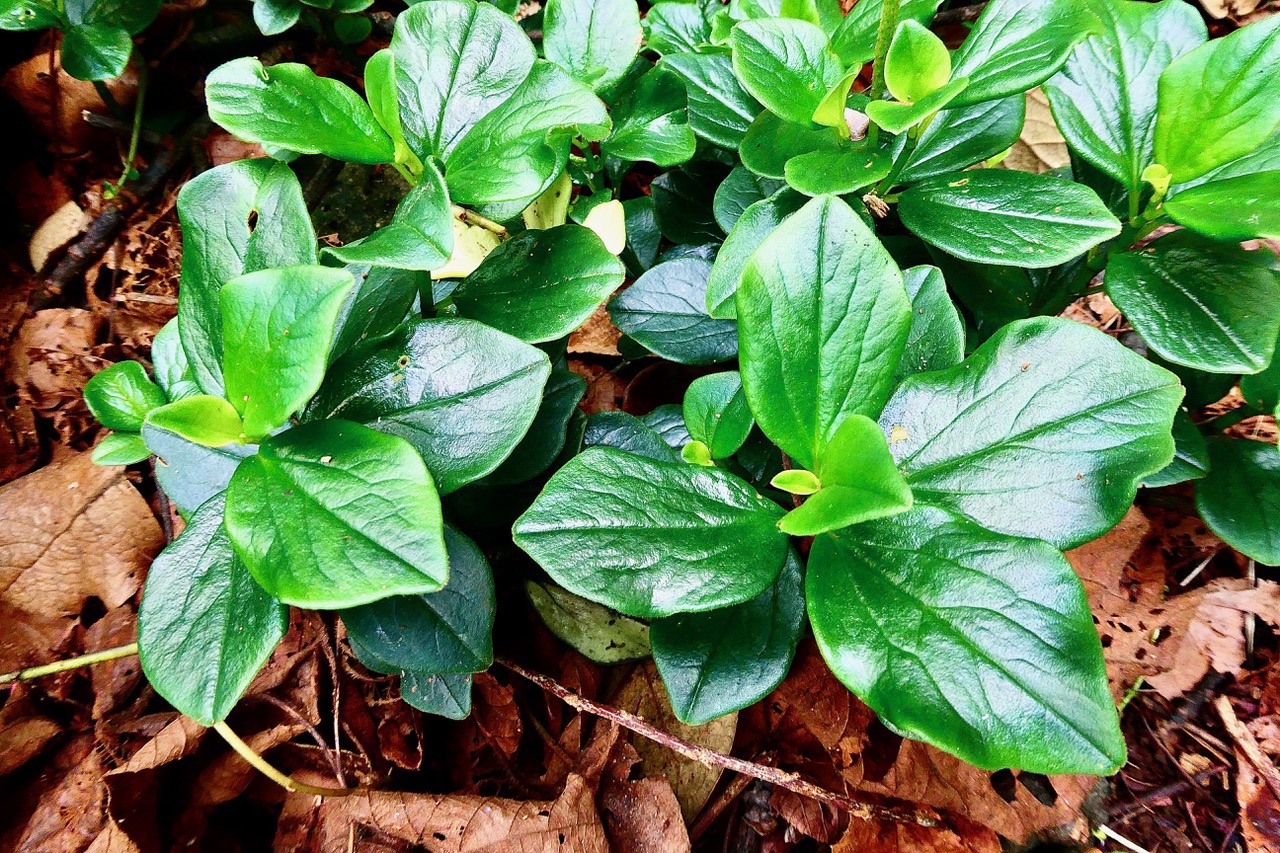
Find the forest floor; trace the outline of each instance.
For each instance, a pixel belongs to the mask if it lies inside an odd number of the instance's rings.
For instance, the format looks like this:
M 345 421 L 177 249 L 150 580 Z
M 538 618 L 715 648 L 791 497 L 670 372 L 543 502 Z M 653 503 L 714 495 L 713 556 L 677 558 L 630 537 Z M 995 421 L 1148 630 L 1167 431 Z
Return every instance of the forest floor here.
M 786 851 L 990 853 L 1009 848 L 1280 852 L 1280 572 L 1251 564 L 1210 534 L 1192 511 L 1189 488 L 1140 498 L 1114 532 L 1067 555 L 1085 582 L 1129 744 L 1129 763 L 1111 779 L 983 771 L 888 731 L 830 675 L 810 639 L 802 642 L 791 675 L 766 701 L 705 726 L 690 729 L 674 719 L 651 662 L 602 667 L 569 649 L 544 627 L 514 583 L 500 591 L 496 666 L 474 679 L 474 714 L 460 723 L 425 716 L 399 701 L 393 678 L 371 674 L 354 660 L 332 615 L 295 612 L 291 630 L 229 721 L 258 753 L 302 781 L 363 789 L 343 799 L 289 793 L 248 766 L 220 737 L 175 713 L 148 687 L 133 656 L 0 688 L 0 850 L 114 853 L 176 849 L 374 851 Z M 180 528 L 146 465 L 95 468 L 88 452 L 102 435 L 81 399 L 87 379 L 114 361 L 148 356 L 151 339 L 175 311 L 181 250 L 174 198 L 183 181 L 208 166 L 262 153 L 201 122 L 200 80 L 221 60 L 265 49 L 242 25 L 248 3 L 234 4 L 212 29 L 204 0 L 170 2 L 140 43 L 151 77 L 139 176 L 116 200 L 103 198 L 103 182 L 118 180 L 129 124 L 113 117 L 94 88 L 59 71 L 54 38 L 3 33 L 0 121 L 6 130 L 5 201 L 0 210 L 0 519 L 0 673 L 133 642 L 140 589 L 151 559 Z M 572 367 L 591 382 L 584 408 L 644 413 L 679 398 L 697 369 L 632 362 L 619 370 L 615 334 L 603 312 L 571 341 Z M 322 164 L 303 174 L 319 219 L 337 230 L 379 206 L 351 188 L 370 181 L 368 170 L 336 175 Z M 365 45 L 338 48 L 299 33 L 269 42 L 270 57 L 307 62 L 321 74 L 352 77 L 387 37 L 377 28 Z M 1018 168 L 1058 166 L 1066 152 L 1042 102 L 1032 97 Z M 619 708 L 711 753 L 751 761 L 755 768 L 696 762 L 608 719 Z M 1122 337 L 1125 321 L 1102 296 L 1073 305 L 1067 315 Z M 1275 2 L 1203 0 L 1218 28 L 1274 11 Z M 789 790 L 767 771 L 780 767 L 831 793 L 825 803 Z M 539 674 L 589 702 L 577 711 L 530 674 Z M 112 84 L 112 97 L 126 108 L 136 95 L 136 74 Z M 500 580 L 519 571 L 504 553 L 490 553 Z

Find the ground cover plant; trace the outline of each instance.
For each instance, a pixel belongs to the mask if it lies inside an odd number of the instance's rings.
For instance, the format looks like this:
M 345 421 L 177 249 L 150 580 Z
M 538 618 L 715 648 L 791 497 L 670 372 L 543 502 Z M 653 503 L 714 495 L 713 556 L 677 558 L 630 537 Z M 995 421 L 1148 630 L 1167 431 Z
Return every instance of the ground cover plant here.
M 1194 485 L 1196 510 L 1222 541 L 1259 564 L 1280 564 L 1280 455 L 1239 425 L 1280 407 L 1280 258 L 1254 240 L 1280 237 L 1280 14 L 1214 39 L 1185 0 L 991 0 L 954 52 L 931 29 L 935 0 L 861 0 L 846 14 L 836 2 L 552 0 L 533 18 L 498 3 L 428 0 L 398 12 L 389 46 L 367 57 L 360 90 L 299 63 L 236 57 L 209 72 L 203 88 L 211 120 L 271 156 L 221 164 L 187 181 L 176 200 L 184 241 L 177 315 L 154 339 L 151 370 L 126 360 L 94 375 L 83 396 L 108 435 L 93 456 L 103 466 L 154 461 L 157 482 L 188 523 L 149 570 L 138 618 L 138 654 L 148 681 L 176 709 L 204 726 L 222 725 L 289 628 L 289 607 L 338 612 L 353 652 L 369 670 L 398 676 L 404 701 L 455 720 L 470 713 L 473 677 L 492 665 L 500 583 L 517 585 L 558 636 L 603 663 L 651 655 L 677 718 L 697 726 L 753 705 L 779 687 L 810 632 L 829 670 L 894 733 L 935 746 L 981 769 L 1109 776 L 1126 762 L 1126 746 L 1084 586 L 1061 552 L 1093 541 L 1120 523 L 1140 490 Z M 587 383 L 568 368 L 565 341 L 603 308 L 619 331 L 621 357 L 697 367 L 681 401 L 643 415 L 579 410 Z M 387 222 L 355 240 L 321 242 L 292 163 L 308 154 L 380 168 L 403 192 Z M 1042 86 L 1072 161 L 1044 175 L 1001 167 L 1023 129 L 1027 92 Z M 1133 327 L 1124 341 L 1058 315 L 1079 298 L 1105 292 Z M 80 26 L 75 14 L 31 1 L 0 8 L 4 26 Z M 254 17 L 264 33 L 283 32 L 305 13 L 302 4 L 255 0 Z M 340 41 L 343 17 L 369 4 L 310 4 Z M 529 559 L 496 577 L 488 557 L 508 541 Z M 1237 386 L 1243 403 L 1214 417 L 1198 413 Z

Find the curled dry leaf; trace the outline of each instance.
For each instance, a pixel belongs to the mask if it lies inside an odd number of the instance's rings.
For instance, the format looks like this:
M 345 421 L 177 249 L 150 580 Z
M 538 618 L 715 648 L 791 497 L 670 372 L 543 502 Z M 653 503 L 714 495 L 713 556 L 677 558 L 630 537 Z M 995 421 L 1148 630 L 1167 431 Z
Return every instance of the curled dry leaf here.
M 1054 120 L 1046 97 L 1041 89 L 1037 88 L 1026 92 L 1026 118 L 1021 135 L 1001 165 L 1014 170 L 1036 173 L 1045 173 L 1066 165 L 1070 162 L 1067 145 Z
M 90 218 L 75 201 L 69 200 L 44 220 L 36 230 L 28 244 L 28 254 L 32 269 L 38 273 L 43 271 L 52 257 L 81 233 L 90 222 Z
M 94 422 L 82 397 L 85 385 L 94 374 L 111 364 L 100 356 L 98 342 L 105 323 L 105 317 L 82 309 L 48 309 L 36 313 L 19 328 L 12 344 L 7 374 L 9 380 L 17 388 L 19 403 L 28 407 L 40 416 L 50 418 L 64 443 L 68 444 L 86 435 Z
M 571 334 L 568 342 L 567 351 L 571 354 L 587 354 L 616 357 L 620 354 L 617 345 L 623 333 L 613 323 L 603 302 L 580 328 Z
M 990 829 L 954 816 L 948 816 L 941 827 L 931 828 L 879 821 L 851 821 L 847 832 L 832 848 L 832 853 L 998 853 L 1002 848 L 998 837 Z
M 40 714 L 34 703 L 30 701 L 25 684 L 14 685 L 0 712 L 0 777 L 19 768 L 38 755 L 63 731 L 63 727 L 56 722 Z

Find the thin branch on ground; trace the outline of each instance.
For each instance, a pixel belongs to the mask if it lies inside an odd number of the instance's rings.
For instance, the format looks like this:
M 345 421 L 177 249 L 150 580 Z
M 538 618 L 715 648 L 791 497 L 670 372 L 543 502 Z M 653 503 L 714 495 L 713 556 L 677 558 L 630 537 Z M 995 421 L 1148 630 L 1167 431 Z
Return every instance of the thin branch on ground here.
M 1261 776 L 1276 797 L 1280 799 L 1280 770 L 1265 754 L 1251 732 L 1238 718 L 1227 697 L 1221 696 L 1214 701 L 1214 706 L 1238 749 Z

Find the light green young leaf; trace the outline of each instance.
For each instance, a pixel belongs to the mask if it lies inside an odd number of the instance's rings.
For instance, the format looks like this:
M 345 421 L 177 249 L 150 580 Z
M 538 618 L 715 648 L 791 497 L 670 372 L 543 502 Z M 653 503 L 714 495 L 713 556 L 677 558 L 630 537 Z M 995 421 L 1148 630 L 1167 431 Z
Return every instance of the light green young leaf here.
M 147 416 L 146 422 L 158 429 L 173 433 L 189 441 L 207 447 L 216 448 L 233 443 L 243 443 L 246 437 L 240 417 L 232 405 L 222 398 L 205 395 L 196 395 L 169 403 L 153 410 Z
M 734 28 L 731 39 L 734 72 L 745 89 L 768 109 L 788 121 L 807 126 L 826 95 L 842 78 L 843 70 L 838 59 L 829 51 L 827 35 L 816 25 L 799 20 L 778 18 L 747 21 Z
M 730 371 L 700 377 L 692 382 L 684 395 L 682 412 L 691 439 L 705 443 L 712 458 L 725 459 L 737 452 L 745 442 L 754 424 L 738 372 Z
M 863 66 L 874 58 L 877 32 L 883 8 L 883 0 L 858 0 L 832 33 L 830 46 L 844 67 Z M 931 22 L 941 0 L 902 0 L 898 20 L 910 19 L 926 26 Z
M 365 92 L 370 108 L 379 124 L 392 140 L 395 148 L 395 162 L 407 164 L 415 175 L 422 167 L 422 162 L 409 146 L 405 138 L 401 122 L 396 81 L 394 55 L 388 47 L 373 54 L 366 63 L 364 75 Z
M 867 116 L 880 127 L 892 133 L 899 134 L 924 121 L 959 97 L 968 87 L 970 79 L 962 77 L 945 84 L 914 103 L 903 103 L 880 101 L 870 103 L 867 107 Z
M 104 437 L 92 451 L 91 459 L 95 464 L 103 466 L 130 465 L 143 461 L 150 457 L 151 453 L 141 436 L 130 432 L 115 432 Z
M 884 76 L 889 93 L 897 100 L 906 103 L 915 103 L 945 85 L 951 77 L 951 57 L 943 41 L 927 28 L 909 17 L 900 22 L 885 59 Z
M 1255 238 L 1280 238 L 1280 169 L 1215 180 L 1181 191 L 1165 202 L 1164 209 L 1175 222 L 1218 240 L 1238 242 Z
M 138 433 L 148 412 L 166 403 L 167 399 L 162 389 L 150 380 L 141 364 L 134 361 L 124 361 L 112 365 L 94 375 L 85 386 L 84 399 L 94 417 L 104 426 L 113 430 Z
M 546 57 L 598 92 L 618 82 L 627 71 L 638 52 L 643 36 L 637 0 L 548 0 L 544 13 L 543 46 Z

